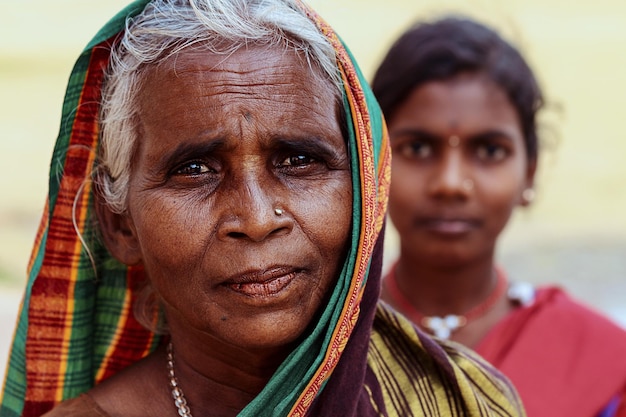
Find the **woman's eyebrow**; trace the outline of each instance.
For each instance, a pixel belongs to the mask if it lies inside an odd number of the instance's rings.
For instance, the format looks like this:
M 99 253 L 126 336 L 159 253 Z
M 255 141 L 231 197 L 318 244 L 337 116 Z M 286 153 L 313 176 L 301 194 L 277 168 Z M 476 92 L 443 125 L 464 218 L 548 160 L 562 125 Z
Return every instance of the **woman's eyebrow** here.
M 492 129 L 474 134 L 467 137 L 468 141 L 479 141 L 492 140 L 496 139 L 501 140 L 513 141 L 513 137 L 505 131 L 496 129 Z
M 417 128 L 405 128 L 403 129 L 393 130 L 390 134 L 391 142 L 395 138 L 399 138 L 409 136 L 418 139 L 427 140 L 432 142 L 441 141 L 447 139 L 438 135 L 426 130 Z
M 281 136 L 273 138 L 271 147 L 278 149 L 289 149 L 328 158 L 335 158 L 346 149 L 342 146 L 335 146 L 327 141 L 318 136 L 312 135 L 307 135 L 294 138 Z
M 403 137 L 409 136 L 416 139 L 427 140 L 431 142 L 438 142 L 445 141 L 450 138 L 438 135 L 424 129 L 412 128 L 394 130 L 390 135 L 392 142 L 395 136 L 396 139 Z M 466 141 L 474 141 L 498 139 L 509 140 L 513 140 L 510 134 L 503 130 L 497 129 L 490 129 L 466 136 L 465 137 Z
M 174 166 L 189 159 L 200 158 L 204 156 L 209 155 L 219 150 L 223 150 L 227 147 L 225 138 L 221 138 L 216 140 L 196 142 L 183 142 L 179 144 L 172 150 L 164 154 L 157 162 L 155 166 L 155 171 L 160 172 L 169 170 Z

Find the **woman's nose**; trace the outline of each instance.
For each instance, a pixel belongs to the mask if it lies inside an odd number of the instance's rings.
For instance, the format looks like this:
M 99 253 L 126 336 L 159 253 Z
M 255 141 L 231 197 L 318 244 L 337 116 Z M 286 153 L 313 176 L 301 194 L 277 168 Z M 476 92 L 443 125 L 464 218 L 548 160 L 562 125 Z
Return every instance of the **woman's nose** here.
M 285 200 L 280 198 L 281 194 L 278 189 L 280 185 L 264 181 L 254 175 L 249 175 L 232 185 L 232 192 L 227 196 L 218 197 L 228 199 L 223 206 L 227 208 L 222 213 L 222 220 L 218 227 L 218 236 L 223 239 L 241 239 L 259 242 L 274 236 L 287 233 L 293 228 L 293 216 L 289 211 Z
M 453 149 L 444 153 L 437 164 L 436 169 L 433 171 L 429 187 L 431 195 L 438 198 L 466 199 L 474 187 L 474 183 L 460 149 Z

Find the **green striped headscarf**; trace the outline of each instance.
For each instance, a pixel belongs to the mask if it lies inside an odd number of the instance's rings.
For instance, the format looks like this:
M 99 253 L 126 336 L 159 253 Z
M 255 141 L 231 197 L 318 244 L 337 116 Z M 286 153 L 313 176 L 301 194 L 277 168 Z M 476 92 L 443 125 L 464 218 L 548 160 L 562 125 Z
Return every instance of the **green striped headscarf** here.
M 39 416 L 63 400 L 75 397 L 132 363 L 146 356 L 159 345 L 159 337 L 141 326 L 133 316 L 132 307 L 145 277 L 141 267 L 127 267 L 113 259 L 99 241 L 94 226 L 92 185 L 89 180 L 97 153 L 99 137 L 98 115 L 103 75 L 108 63 L 111 46 L 124 28 L 126 19 L 141 12 L 149 1 L 139 0 L 131 4 L 102 28 L 81 54 L 71 74 L 62 111 L 61 126 L 52 158 L 48 198 L 30 261 L 28 280 L 8 365 L 0 411 L 2 417 Z M 304 340 L 283 363 L 264 389 L 240 414 L 244 416 L 304 415 L 316 398 L 320 398 L 331 375 L 347 376 L 348 367 L 336 368 L 343 355 L 359 363 L 365 363 L 380 277 L 380 257 L 372 262 L 374 254 L 380 255 L 389 179 L 389 152 L 385 128 L 378 106 L 348 51 L 331 28 L 303 3 L 299 5 L 335 48 L 338 64 L 344 83 L 344 107 L 348 124 L 353 190 L 353 220 L 350 249 L 340 277 L 318 322 Z

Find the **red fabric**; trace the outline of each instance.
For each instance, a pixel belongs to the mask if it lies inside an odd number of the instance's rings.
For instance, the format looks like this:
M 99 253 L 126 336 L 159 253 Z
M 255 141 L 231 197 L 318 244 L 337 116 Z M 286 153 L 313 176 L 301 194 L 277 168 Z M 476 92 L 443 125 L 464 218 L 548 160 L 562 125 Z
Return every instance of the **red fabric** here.
M 626 417 L 626 390 L 622 393 L 621 397 L 620 404 L 615 414 L 615 417 Z
M 594 417 L 617 395 L 624 392 L 626 385 L 626 331 L 599 314 L 575 301 L 559 288 L 549 287 L 538 290 L 535 302 L 530 306 L 518 309 L 496 325 L 477 347 L 476 351 L 510 378 L 519 392 L 529 417 Z

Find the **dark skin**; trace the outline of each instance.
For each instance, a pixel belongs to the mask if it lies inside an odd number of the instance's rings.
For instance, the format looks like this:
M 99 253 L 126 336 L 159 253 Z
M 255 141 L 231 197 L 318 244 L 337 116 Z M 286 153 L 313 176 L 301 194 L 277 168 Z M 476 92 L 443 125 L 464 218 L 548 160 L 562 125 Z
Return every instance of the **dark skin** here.
M 399 107 L 388 122 L 393 156 L 389 210 L 390 216 L 400 236 L 400 255 L 396 272 L 398 287 L 417 310 L 426 315 L 464 314 L 488 298 L 495 286 L 494 259 L 497 240 L 516 206 L 527 204 L 522 195 L 523 191 L 533 185 L 536 163 L 527 158 L 521 126 L 517 112 L 501 89 L 481 74 L 462 74 L 450 80 L 429 82 L 417 87 Z M 514 308 L 503 295 L 489 312 L 453 333 L 451 339 L 473 347 L 483 338 L 490 328 Z M 382 298 L 393 303 L 385 290 Z
M 149 70 L 139 95 L 140 145 L 133 164 L 126 214 L 116 216 L 101 203 L 98 210 L 107 246 L 114 256 L 127 265 L 142 264 L 163 305 L 174 348 L 176 375 L 195 416 L 234 416 L 259 393 L 316 316 L 335 282 L 344 257 L 352 215 L 351 177 L 345 142 L 340 130 L 334 86 L 313 75 L 305 59 L 290 51 L 250 46 L 227 57 L 185 50 L 158 67 Z M 112 416 L 176 415 L 168 384 L 164 350 L 159 351 L 95 388 L 90 395 Z

